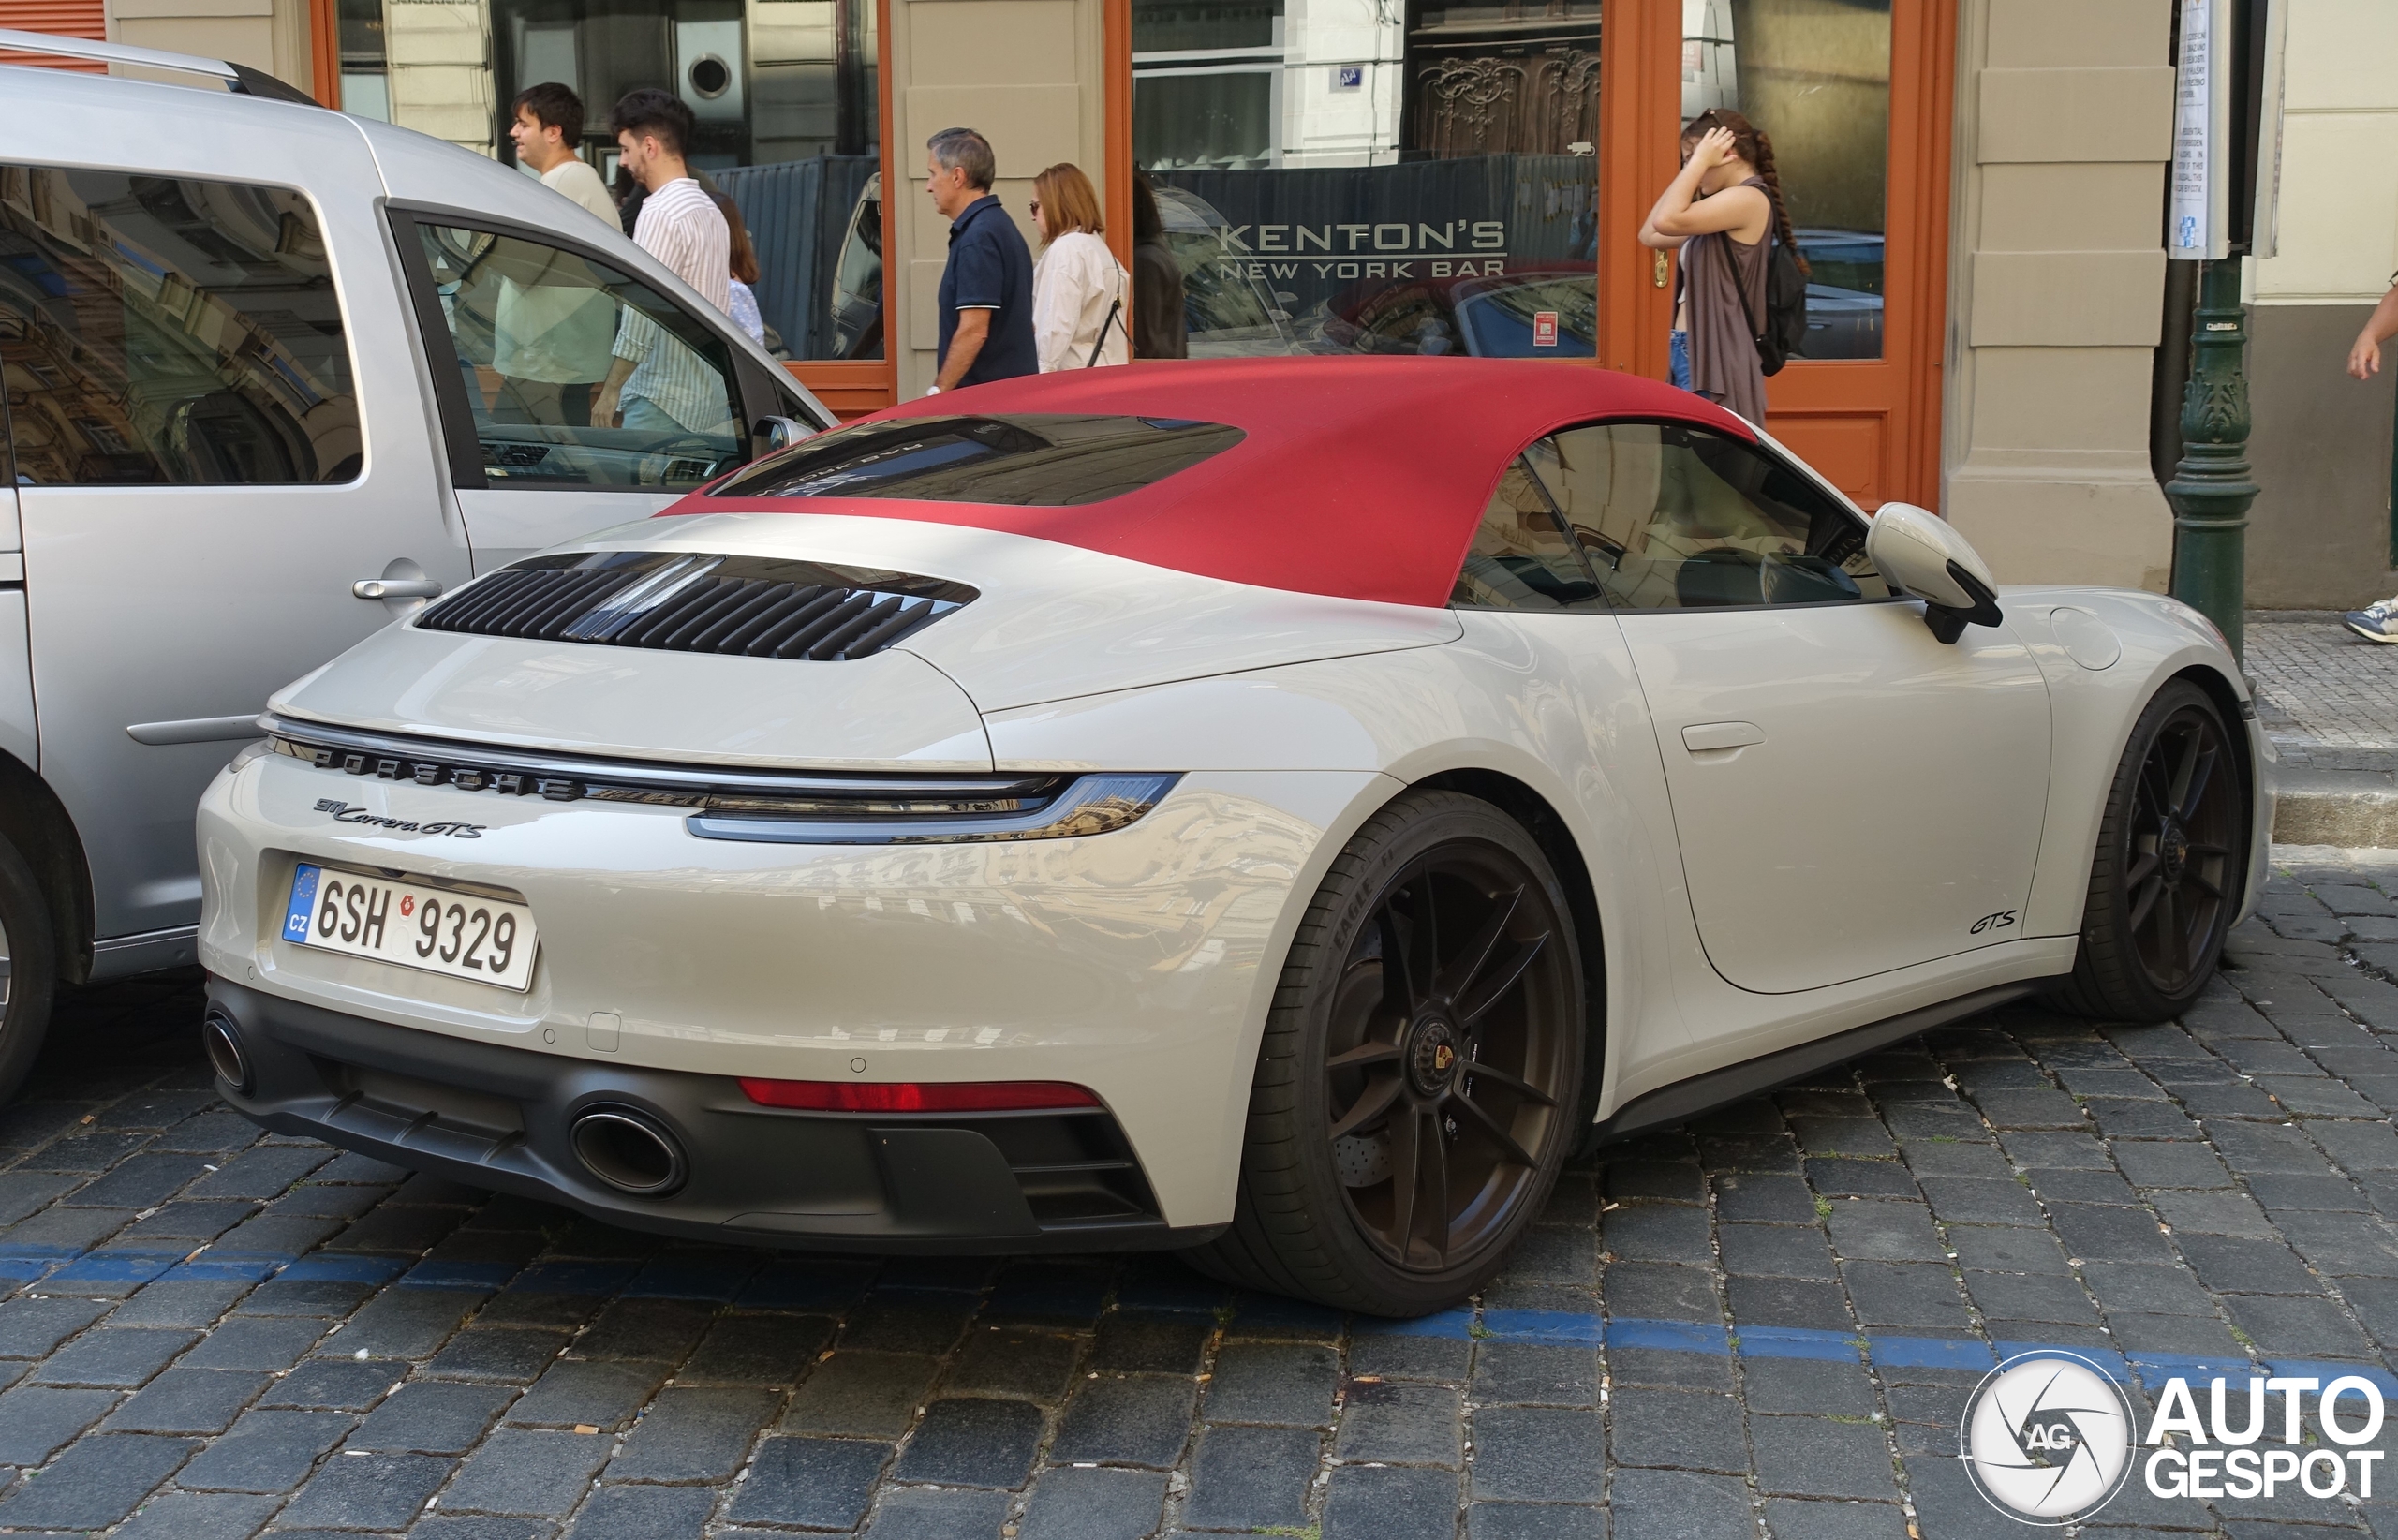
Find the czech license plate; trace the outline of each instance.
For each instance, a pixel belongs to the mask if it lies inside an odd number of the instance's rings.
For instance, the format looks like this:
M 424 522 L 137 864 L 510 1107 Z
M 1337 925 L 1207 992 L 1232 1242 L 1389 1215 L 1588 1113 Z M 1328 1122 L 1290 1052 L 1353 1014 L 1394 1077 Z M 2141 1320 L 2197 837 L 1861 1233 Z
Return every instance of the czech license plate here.
M 527 906 L 403 880 L 391 880 L 303 863 L 294 874 L 282 935 L 289 941 L 519 991 L 528 990 L 537 945 L 536 926 Z

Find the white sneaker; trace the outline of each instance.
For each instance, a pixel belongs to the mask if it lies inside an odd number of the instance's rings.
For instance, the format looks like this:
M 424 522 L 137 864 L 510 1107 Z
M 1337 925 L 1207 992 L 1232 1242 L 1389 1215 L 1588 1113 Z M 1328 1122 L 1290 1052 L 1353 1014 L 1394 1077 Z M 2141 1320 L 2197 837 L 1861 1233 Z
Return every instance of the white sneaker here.
M 2347 629 L 2366 641 L 2389 644 L 2398 644 L 2398 597 L 2378 601 L 2362 610 L 2346 614 L 2343 619 Z

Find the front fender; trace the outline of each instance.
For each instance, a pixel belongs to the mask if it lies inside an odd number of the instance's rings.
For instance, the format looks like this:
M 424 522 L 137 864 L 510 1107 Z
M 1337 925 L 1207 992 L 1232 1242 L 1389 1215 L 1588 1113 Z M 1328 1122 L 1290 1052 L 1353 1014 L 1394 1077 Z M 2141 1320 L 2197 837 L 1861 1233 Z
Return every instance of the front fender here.
M 2131 732 L 2154 694 L 2175 676 L 2194 674 L 2230 711 L 2249 753 L 2243 770 L 2251 811 L 2250 860 L 2238 914 L 2248 914 L 2268 870 L 2273 807 L 2274 751 L 2255 717 L 2253 697 L 2238 665 L 2217 632 L 2197 612 L 2172 599 L 2128 590 L 2055 586 L 2002 590 L 2007 625 L 2032 651 L 2049 686 L 2053 720 L 2050 807 L 2025 925 L 2030 936 L 2068 936 L 2080 932 L 2106 801 Z M 2107 639 L 2111 639 L 2117 655 L 2106 659 Z M 2060 629 L 2059 615 L 2073 613 Z

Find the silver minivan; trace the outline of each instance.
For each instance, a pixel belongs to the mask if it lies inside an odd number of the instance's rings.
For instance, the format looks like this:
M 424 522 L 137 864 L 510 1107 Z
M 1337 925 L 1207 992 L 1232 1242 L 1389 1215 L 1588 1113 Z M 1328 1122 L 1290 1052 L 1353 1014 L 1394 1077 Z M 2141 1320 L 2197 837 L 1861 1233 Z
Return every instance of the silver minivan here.
M 191 827 L 199 793 L 254 728 L 269 693 L 446 589 L 536 549 L 653 512 L 738 463 L 834 422 L 764 351 L 614 228 L 516 170 L 421 134 L 330 111 L 239 66 L 0 31 L 0 44 L 173 70 L 223 90 L 0 65 L 0 1101 L 15 1089 L 39 1046 L 54 986 L 190 963 L 200 892 Z M 671 431 L 594 425 L 590 406 L 613 357 L 639 360 L 624 392 L 648 398 Z

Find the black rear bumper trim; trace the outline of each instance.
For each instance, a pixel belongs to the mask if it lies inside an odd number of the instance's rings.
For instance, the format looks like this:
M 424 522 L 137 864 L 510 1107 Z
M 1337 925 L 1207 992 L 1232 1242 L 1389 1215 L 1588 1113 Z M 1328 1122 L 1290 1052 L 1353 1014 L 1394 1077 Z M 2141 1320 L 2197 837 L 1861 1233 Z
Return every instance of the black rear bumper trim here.
M 1174 1249 L 1212 1239 L 1223 1226 L 1175 1228 L 1164 1223 L 1114 1118 L 1103 1112 L 904 1116 L 804 1113 L 754 1105 L 732 1077 L 602 1062 L 400 1027 L 283 998 L 211 976 L 209 1001 L 233 1022 L 252 1071 L 252 1089 L 215 1088 L 238 1111 L 276 1133 L 317 1138 L 404 1167 L 559 1204 L 603 1222 L 685 1237 L 801 1250 L 937 1253 Z M 688 1177 L 670 1197 L 643 1199 L 605 1183 L 581 1165 L 570 1131 L 582 1113 L 601 1107 L 630 1108 L 667 1130 L 688 1156 Z M 1083 1168 L 1088 1179 L 1060 1188 L 1061 1168 Z

